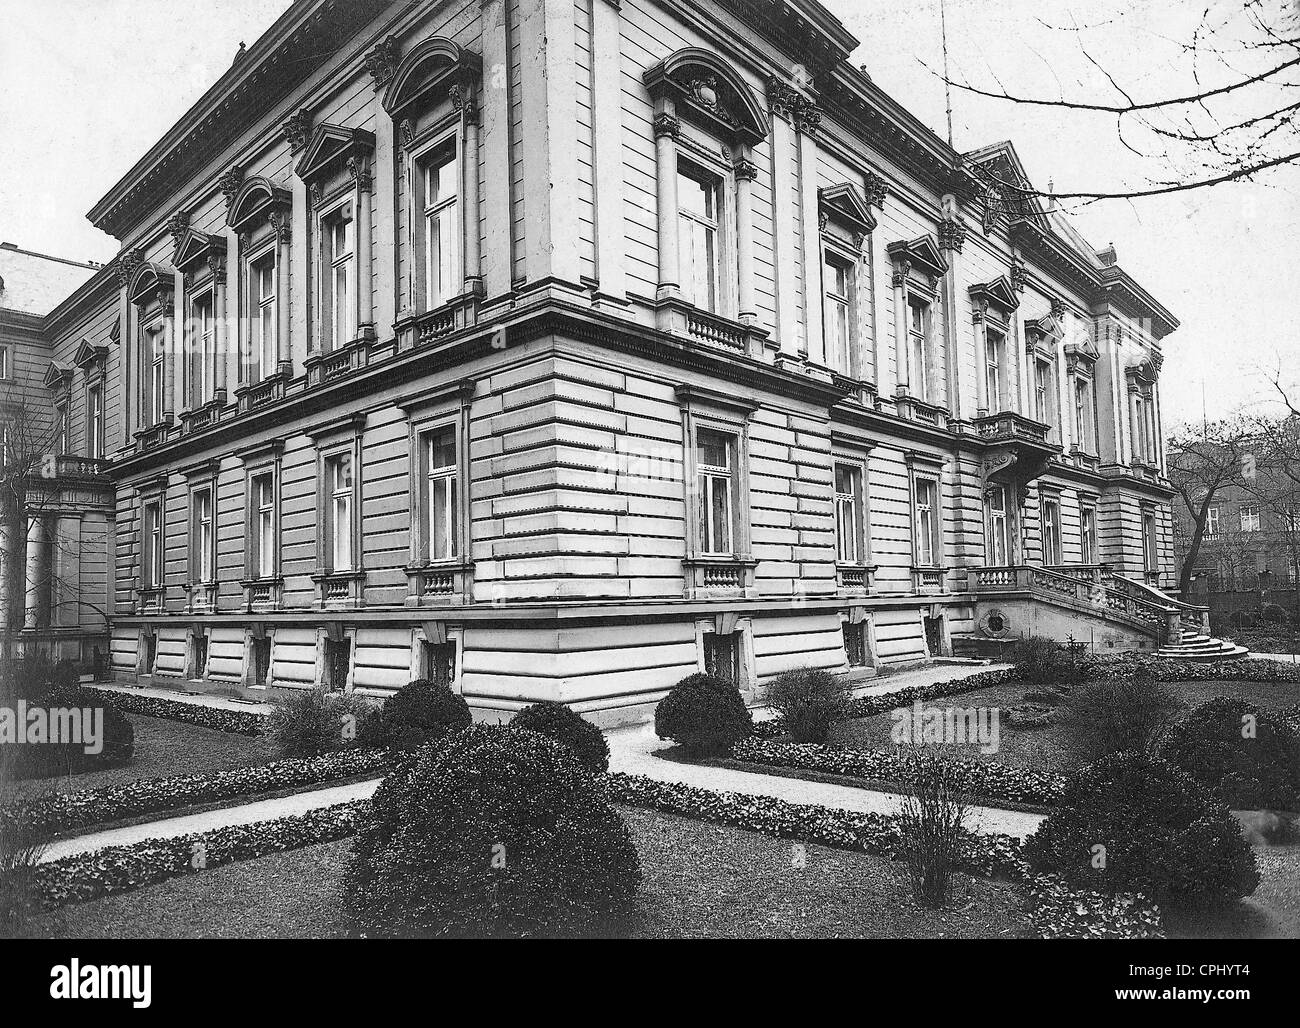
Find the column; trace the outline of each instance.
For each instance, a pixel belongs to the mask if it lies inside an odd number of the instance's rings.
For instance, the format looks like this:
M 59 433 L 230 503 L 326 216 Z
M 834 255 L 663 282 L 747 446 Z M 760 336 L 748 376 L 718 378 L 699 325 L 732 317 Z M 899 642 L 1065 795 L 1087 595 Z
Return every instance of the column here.
M 908 309 L 906 293 L 906 283 L 911 263 L 907 261 L 895 261 L 891 282 L 893 290 L 896 363 L 896 395 L 906 395 L 910 394 L 910 356 L 908 344 Z
M 776 323 L 780 354 L 794 359 L 800 351 L 796 298 L 798 286 L 794 247 L 797 230 L 791 215 L 795 208 L 795 186 L 792 167 L 795 142 L 793 130 L 785 114 L 789 110 L 778 102 L 783 94 L 769 91 L 769 102 L 773 107 L 770 141 L 773 198 L 772 229 L 775 267 Z
M 1072 377 L 1068 373 L 1066 357 L 1064 350 L 1064 332 L 1054 340 L 1058 395 L 1057 412 L 1059 423 L 1061 445 L 1065 454 L 1069 454 L 1072 445 L 1075 441 L 1074 406 L 1071 390 Z
M 44 572 L 42 559 L 45 541 L 45 521 L 39 517 L 31 517 L 28 523 L 26 542 L 24 629 L 34 630 L 38 627 L 39 607 L 42 579 Z
M 976 398 L 977 416 L 984 416 L 990 413 L 987 394 L 987 344 L 986 303 L 976 300 L 972 317 L 974 331 Z
M 175 369 L 177 345 L 175 335 L 176 313 L 171 294 L 159 293 L 159 301 L 162 308 L 164 343 L 163 421 L 169 424 L 173 422 L 176 408 L 176 393 L 177 387 Z
M 464 119 L 463 180 L 464 212 L 464 291 L 473 295 L 481 295 L 483 290 L 481 255 L 479 178 L 480 118 L 477 97 L 467 93 L 463 115 Z
M 276 338 L 277 372 L 287 377 L 292 375 L 292 363 L 290 340 L 291 238 L 290 211 L 281 211 L 278 218 L 273 216 L 273 224 L 276 234 L 276 274 L 277 334 Z
M 757 167 L 746 152 L 735 162 L 734 169 L 736 187 L 737 219 L 738 297 L 738 319 L 747 324 L 754 324 L 757 319 L 754 282 L 754 238 L 752 189 L 757 173 Z
M 1163 436 L 1161 411 L 1159 401 L 1159 384 L 1158 379 L 1152 385 L 1151 402 L 1153 429 L 1152 437 L 1155 445 L 1155 460 L 1160 469 L 1162 474 L 1167 474 L 1165 459 L 1165 444 Z
M 1144 459 L 1141 425 L 1138 413 L 1138 392 L 1130 387 L 1128 394 L 1128 420 L 1131 443 L 1129 457 L 1129 464 Z
M 621 304 L 626 298 L 625 250 L 626 246 L 623 201 L 624 177 L 622 147 L 623 134 L 621 44 L 621 17 L 618 3 L 596 1 L 592 3 L 591 75 L 596 219 L 598 294 Z
M 229 342 L 231 334 L 228 322 L 227 287 L 227 269 L 225 259 L 209 258 L 213 277 L 214 355 L 214 387 L 218 403 L 225 404 L 228 385 Z
M 357 265 L 356 310 L 356 339 L 375 339 L 372 257 L 374 245 L 372 208 L 373 196 L 373 178 L 368 158 L 358 157 L 353 172 L 356 184 L 355 202 L 357 213 L 356 245 Z
M 482 0 L 482 53 L 484 80 L 481 100 L 482 118 L 482 146 L 485 166 L 493 171 L 486 176 L 484 210 L 487 263 L 485 270 L 484 286 L 487 297 L 499 297 L 510 291 L 514 272 L 513 207 L 513 176 L 506 170 L 513 167 L 510 140 L 510 52 L 509 27 L 503 0 Z
M 680 297 L 680 269 L 677 224 L 677 165 L 676 140 L 680 130 L 680 124 L 669 101 L 660 101 L 662 108 L 654 117 L 655 148 L 656 153 L 659 278 L 656 299 Z
M 807 103 L 801 107 L 796 122 L 798 133 L 800 191 L 802 223 L 805 340 L 808 359 L 821 367 L 826 364 L 823 322 L 822 246 L 819 216 L 818 160 L 814 129 L 820 116 L 812 105 Z
M 946 381 L 946 404 L 953 418 L 960 419 L 964 415 L 961 391 L 961 365 L 958 334 L 958 284 L 960 280 L 960 260 L 964 230 L 959 221 L 955 198 L 945 195 L 942 199 L 942 205 L 951 215 L 940 224 L 940 244 L 949 266 L 943 280 L 942 297 L 943 333 L 945 353 Z M 981 347 L 979 342 L 980 326 L 976 325 L 976 360 L 975 375 L 978 392 L 982 387 L 978 384 L 984 379 Z

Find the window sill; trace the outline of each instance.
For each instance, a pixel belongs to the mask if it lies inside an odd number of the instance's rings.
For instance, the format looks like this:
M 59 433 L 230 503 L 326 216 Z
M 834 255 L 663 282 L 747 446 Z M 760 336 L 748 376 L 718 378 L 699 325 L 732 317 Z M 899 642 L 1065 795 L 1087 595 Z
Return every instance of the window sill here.
M 873 584 L 872 579 L 877 568 L 876 564 L 870 564 L 846 562 L 839 562 L 836 567 L 837 585 L 842 592 L 852 592 L 862 594 L 870 594 Z
M 212 427 L 220 422 L 223 409 L 226 403 L 225 391 L 221 391 L 211 399 L 200 405 L 188 410 L 181 412 L 180 417 L 182 434 L 187 435 Z
M 245 608 L 247 613 L 279 609 L 282 603 L 283 587 L 283 577 L 268 577 L 270 578 L 248 579 L 240 581 L 245 594 Z
M 164 608 L 166 586 L 152 586 L 150 587 L 140 587 L 136 590 L 138 599 L 137 608 L 137 613 L 143 614 L 154 613 L 162 613 Z
M 946 591 L 945 584 L 947 569 L 942 566 L 927 566 L 913 565 L 911 569 L 914 592 L 921 594 L 931 594 L 942 593 Z
M 286 394 L 289 373 L 287 368 L 281 367 L 277 371 L 257 382 L 241 385 L 235 391 L 239 413 L 244 413 L 282 400 Z
M 326 352 L 317 351 L 307 356 L 304 363 L 308 388 L 318 387 L 353 374 L 368 366 L 370 344 L 374 341 L 373 328 L 364 334 Z
M 754 574 L 758 561 L 752 558 L 722 555 L 697 555 L 683 559 L 687 598 L 695 598 L 721 595 L 730 596 L 747 596 L 754 589 Z
M 328 607 L 359 607 L 364 605 L 364 593 L 366 573 L 362 568 L 345 571 L 330 571 L 314 573 L 311 577 L 317 588 L 317 594 L 312 605 L 319 610 Z
M 407 311 L 398 320 L 395 325 L 398 338 L 398 350 L 404 350 L 433 344 L 441 339 L 462 329 L 471 327 L 477 323 L 479 296 L 475 291 L 465 292 L 430 310 L 416 313 Z
M 474 565 L 472 561 L 456 559 L 448 561 L 410 563 L 404 568 L 408 581 L 408 593 L 405 603 L 409 606 L 464 604 L 472 602 Z
M 217 605 L 218 583 L 214 580 L 193 583 L 186 583 L 185 587 L 187 595 L 187 610 L 191 612 L 202 611 L 215 611 Z

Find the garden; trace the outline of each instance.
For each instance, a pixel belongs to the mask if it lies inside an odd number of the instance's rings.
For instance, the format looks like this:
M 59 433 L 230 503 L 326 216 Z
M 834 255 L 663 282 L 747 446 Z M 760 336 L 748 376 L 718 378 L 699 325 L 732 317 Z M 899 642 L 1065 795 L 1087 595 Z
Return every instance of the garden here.
M 773 719 L 756 721 L 733 684 L 705 675 L 689 675 L 658 704 L 654 731 L 670 745 L 661 755 L 707 767 L 802 777 L 896 794 L 897 812 L 886 815 L 685 784 L 663 777 L 608 772 L 609 740 L 565 705 L 534 703 L 505 726 L 474 724 L 463 699 L 441 685 L 417 679 L 379 706 L 354 696 L 314 690 L 278 703 L 270 716 L 77 686 L 46 668 L 26 691 L 112 706 L 104 755 L 88 763 L 70 751 L 6 778 L 20 789 L 0 798 L 0 915 L 5 934 L 63 937 L 591 936 L 608 937 L 1003 937 L 1300 936 L 1300 667 L 1260 661 L 1188 666 L 1151 658 L 1083 661 L 1037 639 L 1022 648 L 1013 667 L 854 699 L 837 676 L 802 668 L 768 682 Z M 373 796 L 282 817 L 41 860 L 51 839 L 337 783 L 380 779 Z M 970 829 L 976 806 L 1036 812 L 1042 821 L 1026 840 Z M 997 739 L 953 740 L 954 721 L 928 716 L 949 709 L 997 711 Z M 899 742 L 903 714 L 918 720 Z

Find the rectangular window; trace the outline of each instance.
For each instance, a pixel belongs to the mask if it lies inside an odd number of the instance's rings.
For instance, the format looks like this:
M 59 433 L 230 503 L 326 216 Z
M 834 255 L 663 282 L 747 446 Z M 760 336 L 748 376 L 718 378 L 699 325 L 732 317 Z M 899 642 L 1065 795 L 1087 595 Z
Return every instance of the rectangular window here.
M 421 532 L 422 554 L 428 561 L 446 561 L 459 557 L 458 526 L 458 467 L 455 428 L 449 427 L 422 434 L 421 439 L 421 471 L 424 485 Z
M 1086 564 L 1094 564 L 1098 562 L 1097 545 L 1096 510 L 1090 507 L 1082 507 L 1080 514 L 1080 525 L 1082 561 Z
M 852 667 L 859 667 L 868 665 L 868 650 L 866 639 L 865 623 L 855 625 L 845 622 L 841 625 L 847 662 Z
M 8 378 L 10 373 L 9 364 L 9 348 L 6 346 L 0 346 L 0 379 Z
M 1053 375 L 1053 365 L 1050 361 L 1035 360 L 1035 369 L 1034 385 L 1035 393 L 1035 416 L 1039 421 L 1051 426 L 1055 424 L 1052 406 L 1053 391 L 1052 387 Z
M 1256 532 L 1260 531 L 1261 522 L 1260 517 L 1260 510 L 1258 506 L 1251 505 L 1241 506 L 1240 513 L 1240 519 L 1241 531 L 1246 532 Z
M 102 386 L 95 385 L 88 388 L 87 393 L 87 456 L 96 459 L 102 458 L 104 454 L 104 415 Z
M 326 513 L 326 536 L 329 547 L 330 571 L 353 571 L 353 515 L 354 503 L 352 453 L 342 452 L 327 458 L 325 462 L 325 475 L 327 492 Z
M 1094 439 L 1092 405 L 1092 381 L 1084 378 L 1076 378 L 1074 387 L 1075 401 L 1075 418 L 1076 446 L 1085 452 L 1092 453 Z
M 277 368 L 276 348 L 277 312 L 275 255 L 273 249 L 249 262 L 250 354 L 255 381 L 261 381 L 274 374 Z
M 1002 410 L 1002 394 L 1001 390 L 1004 343 L 1005 336 L 1000 332 L 991 329 L 986 331 L 986 397 L 989 413 L 995 413 Z
M 252 578 L 265 579 L 275 577 L 275 496 L 274 477 L 270 472 L 253 476 L 251 481 L 252 503 Z
M 1047 566 L 1056 566 L 1062 564 L 1061 541 L 1060 506 L 1058 500 L 1043 500 L 1042 505 L 1042 529 L 1043 563 Z
M 1159 567 L 1157 528 L 1156 518 L 1154 514 L 1145 514 L 1143 521 L 1143 529 L 1145 560 L 1146 571 L 1157 571 Z
M 837 463 L 835 467 L 837 557 L 840 562 L 858 563 L 864 560 L 863 547 L 863 496 L 862 469 L 857 465 Z
M 355 305 L 354 290 L 355 261 L 354 256 L 355 241 L 352 205 L 347 203 L 325 215 L 321 221 L 323 243 L 321 282 L 322 333 L 326 348 L 339 348 L 352 341 L 355 335 L 354 324 Z
M 196 583 L 210 583 L 214 577 L 213 559 L 214 545 L 213 494 L 211 488 L 196 489 L 192 494 L 191 525 L 193 532 L 191 574 Z
M 69 451 L 68 441 L 69 437 L 69 419 L 66 405 L 60 405 L 55 407 L 55 421 L 53 446 L 55 454 L 61 456 L 66 455 Z
M 1009 556 L 1009 541 L 1007 499 L 1007 489 L 999 485 L 990 492 L 987 502 L 988 516 L 989 550 L 987 562 L 989 566 L 1006 566 L 1010 563 Z
M 436 684 L 451 687 L 455 680 L 456 664 L 456 642 L 439 643 L 421 642 L 421 676 Z
M 938 515 L 938 490 L 937 481 L 930 479 L 917 479 L 915 488 L 916 510 L 915 520 L 916 542 L 916 562 L 919 567 L 938 567 L 938 555 L 940 551 Z
M 421 184 L 423 192 L 423 268 L 426 310 L 431 310 L 448 302 L 462 291 L 458 197 L 459 191 L 459 168 L 453 146 L 438 152 L 421 166 Z
M 853 318 L 854 264 L 833 252 L 825 251 L 823 272 L 825 295 L 824 327 L 828 365 L 845 374 L 851 373 L 851 355 Z
M 741 681 L 739 633 L 727 634 L 707 633 L 703 636 L 706 673 L 737 684 Z
M 703 553 L 709 555 L 732 555 L 734 547 L 735 477 L 734 458 L 736 437 L 710 430 L 700 430 L 698 434 L 696 456 L 699 503 L 699 522 Z
M 147 410 L 151 425 L 156 425 L 162 421 L 165 409 L 164 393 L 165 387 L 165 338 L 161 325 L 157 325 L 147 330 L 148 341 L 149 367 L 147 382 L 148 395 Z
M 214 392 L 215 326 L 213 294 L 208 292 L 194 300 L 192 305 L 189 388 L 191 406 L 199 406 L 213 398 Z
M 719 311 L 720 282 L 719 234 L 721 182 L 717 177 L 690 163 L 684 161 L 679 163 L 677 186 L 680 236 L 679 243 L 683 293 L 686 299 L 697 307 L 712 312 Z
M 342 690 L 346 688 L 351 666 L 351 639 L 336 640 L 324 640 L 324 685 L 331 690 Z
M 929 340 L 931 316 L 930 304 L 921 298 L 911 296 L 908 301 L 909 311 L 908 329 L 911 365 L 910 372 L 910 387 L 914 395 L 924 398 L 928 395 L 929 367 Z
M 202 632 L 196 632 L 191 636 L 192 644 L 192 677 L 201 678 L 205 675 L 208 661 L 209 641 L 207 634 Z
M 1204 535 L 1208 537 L 1213 537 L 1217 535 L 1219 531 L 1220 515 L 1220 509 L 1217 507 L 1210 507 L 1206 513 L 1206 519 Z
M 265 638 L 255 638 L 250 641 L 250 657 L 252 668 L 252 683 L 257 686 L 264 686 L 268 683 L 271 661 L 272 639 L 267 637 Z
M 142 521 L 142 583 L 144 588 L 151 589 L 157 588 L 161 585 L 163 572 L 163 532 L 161 500 L 155 500 L 144 503 Z

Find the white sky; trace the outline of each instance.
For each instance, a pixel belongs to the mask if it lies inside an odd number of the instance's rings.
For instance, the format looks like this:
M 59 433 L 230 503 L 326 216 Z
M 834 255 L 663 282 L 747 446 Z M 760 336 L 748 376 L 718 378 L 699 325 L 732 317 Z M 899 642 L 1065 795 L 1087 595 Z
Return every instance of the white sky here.
M 116 243 L 89 225 L 83 215 L 229 65 L 241 40 L 251 44 L 289 4 L 282 0 L 0 0 L 0 132 L 6 160 L 0 161 L 0 237 L 24 247 L 81 259 L 109 260 Z M 1182 320 L 1182 328 L 1167 340 L 1162 392 L 1167 427 L 1201 415 L 1203 390 L 1210 417 L 1267 398 L 1269 389 L 1259 369 L 1300 366 L 1300 285 L 1296 256 L 1300 249 L 1300 168 L 1278 168 L 1254 183 L 1234 183 L 1169 197 L 1096 203 L 1077 213 L 1075 223 L 1096 246 L 1115 242 L 1121 265 Z M 1073 34 L 1054 29 L 1077 18 L 1090 53 L 1141 99 L 1194 90 L 1187 64 L 1168 40 L 1190 38 L 1203 4 L 1178 0 L 947 0 L 948 37 L 954 78 L 1030 96 L 1105 97 L 1105 78 L 1081 57 Z M 1054 180 L 1058 191 L 1141 187 L 1166 169 L 1132 155 L 1115 137 L 1114 117 L 1025 108 L 953 92 L 955 144 L 962 151 L 1005 138 L 1012 139 L 1037 186 Z M 940 66 L 939 0 L 824 0 L 864 44 L 855 56 L 879 84 L 941 134 L 946 135 L 942 84 L 918 62 Z

